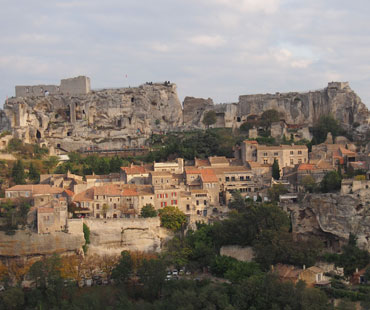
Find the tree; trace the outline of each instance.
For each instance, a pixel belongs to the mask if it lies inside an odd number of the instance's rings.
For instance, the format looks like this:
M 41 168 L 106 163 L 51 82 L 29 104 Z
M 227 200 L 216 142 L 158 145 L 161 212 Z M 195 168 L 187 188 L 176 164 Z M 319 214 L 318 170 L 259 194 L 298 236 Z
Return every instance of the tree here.
M 88 248 L 88 244 L 90 244 L 90 230 L 88 226 L 84 223 L 83 224 L 83 230 L 85 242 L 84 246 L 83 244 L 83 249 L 84 253 L 86 253 Z
M 278 202 L 279 200 L 279 196 L 284 194 L 287 193 L 287 190 L 283 184 L 273 184 L 273 186 L 272 187 L 268 189 L 268 196 L 270 200 L 274 202 Z
M 58 157 L 54 156 L 50 156 L 49 158 L 43 161 L 43 163 L 46 168 L 48 172 L 49 174 L 50 172 L 50 171 L 56 167 L 59 161 Z
M 176 207 L 172 206 L 167 206 L 159 210 L 159 213 L 161 222 L 161 226 L 162 226 L 171 230 L 176 231 L 183 229 L 187 221 L 186 215 Z
M 141 210 L 141 217 L 146 218 L 152 217 L 156 217 L 157 216 L 157 212 L 153 206 L 152 204 L 146 204 Z
M 17 160 L 17 161 L 14 165 L 12 171 L 12 177 L 15 183 L 18 184 L 25 184 L 25 174 L 23 162 L 22 160 Z
M 144 259 L 141 264 L 139 268 L 137 273 L 140 279 L 140 281 L 144 286 L 144 294 L 148 299 L 153 300 L 159 297 L 166 278 L 166 266 L 163 260 L 159 259 Z
M 304 188 L 306 192 L 313 193 L 317 187 L 315 179 L 310 175 L 307 175 L 302 178 L 302 182 L 301 183 Z
M 28 178 L 34 182 L 34 183 L 38 183 L 40 180 L 40 174 L 39 172 L 35 167 L 31 161 L 31 163 L 29 169 Z
M 272 176 L 275 180 L 279 180 L 280 178 L 280 170 L 278 161 L 275 159 L 274 158 L 274 162 L 272 166 Z
M 232 193 L 232 198 L 229 203 L 228 206 L 230 209 L 234 209 L 240 211 L 246 208 L 247 204 L 245 198 L 241 195 L 240 191 L 235 191 L 233 192 Z
M 112 271 L 112 277 L 118 285 L 119 284 L 124 284 L 129 278 L 133 268 L 133 262 L 130 253 L 127 251 L 122 251 L 121 253 L 121 257 L 118 264 L 116 266 Z
M 216 115 L 215 111 L 211 110 L 206 112 L 205 113 L 202 121 L 203 123 L 203 124 L 207 126 L 208 129 L 210 127 L 208 126 L 215 124 L 217 119 L 216 120 Z
M 270 109 L 263 112 L 260 118 L 260 122 L 263 127 L 265 127 L 266 130 L 272 126 L 270 125 L 274 122 L 278 122 L 280 119 L 278 111 L 277 111 L 273 109 Z
M 331 115 L 323 115 L 314 126 L 313 129 L 313 144 L 318 144 L 322 143 L 326 140 L 327 136 L 327 135 L 330 131 L 333 137 L 334 138 L 339 135 L 343 135 L 346 133 L 337 120 Z
M 341 178 L 338 173 L 338 172 L 333 170 L 327 173 L 322 180 L 320 184 L 321 191 L 324 193 L 333 192 L 331 191 L 336 191 L 340 190 L 341 186 Z

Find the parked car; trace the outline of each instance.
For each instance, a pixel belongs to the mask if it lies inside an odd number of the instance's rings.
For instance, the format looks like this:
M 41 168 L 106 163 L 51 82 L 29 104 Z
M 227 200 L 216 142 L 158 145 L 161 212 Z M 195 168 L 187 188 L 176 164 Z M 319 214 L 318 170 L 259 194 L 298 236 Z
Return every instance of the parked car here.
M 174 269 L 172 272 L 172 275 L 177 276 L 178 274 L 178 270 Z

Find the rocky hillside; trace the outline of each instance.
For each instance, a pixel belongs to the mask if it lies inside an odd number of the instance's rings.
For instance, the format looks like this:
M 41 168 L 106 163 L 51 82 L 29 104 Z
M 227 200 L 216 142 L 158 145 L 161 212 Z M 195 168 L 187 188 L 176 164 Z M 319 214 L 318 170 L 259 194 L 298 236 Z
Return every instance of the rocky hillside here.
M 178 97 L 175 84 L 146 84 L 135 88 L 115 89 L 109 89 L 89 92 L 88 94 L 71 96 L 65 95 L 53 95 L 34 97 L 18 97 L 9 99 L 0 115 L 0 129 L 12 129 L 15 136 L 27 142 L 38 143 L 61 148 L 69 151 L 92 147 L 97 145 L 102 149 L 120 149 L 126 147 L 133 147 L 142 146 L 152 133 L 172 130 L 182 125 L 182 107 Z
M 370 197 L 370 190 L 367 194 L 364 190 L 363 195 L 357 194 L 340 195 L 338 194 L 317 194 L 307 195 L 299 205 L 289 206 L 291 212 L 293 231 L 297 238 L 303 238 L 315 236 L 325 241 L 327 247 L 338 251 L 342 245 L 347 243 L 350 233 L 355 234 L 358 239 L 358 245 L 362 248 L 370 251 L 370 211 L 369 207 Z

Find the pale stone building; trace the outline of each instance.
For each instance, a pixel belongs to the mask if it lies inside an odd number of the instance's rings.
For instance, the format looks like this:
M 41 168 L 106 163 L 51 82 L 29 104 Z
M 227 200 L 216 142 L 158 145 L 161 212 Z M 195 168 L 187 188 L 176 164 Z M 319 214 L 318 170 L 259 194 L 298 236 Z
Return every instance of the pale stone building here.
M 68 213 L 67 208 L 67 201 L 64 199 L 60 199 L 56 200 L 53 200 L 37 208 L 37 232 L 40 234 L 57 232 L 66 230 L 67 226 Z

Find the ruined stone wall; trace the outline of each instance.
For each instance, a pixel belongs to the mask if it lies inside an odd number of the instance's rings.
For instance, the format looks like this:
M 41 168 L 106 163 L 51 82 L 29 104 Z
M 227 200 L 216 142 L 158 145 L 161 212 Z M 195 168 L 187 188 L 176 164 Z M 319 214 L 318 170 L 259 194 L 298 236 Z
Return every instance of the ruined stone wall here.
M 78 77 L 66 79 L 62 79 L 60 85 L 44 85 L 22 86 L 15 86 L 15 93 L 16 97 L 40 97 L 52 95 L 63 95 L 61 94 L 70 95 L 78 95 L 87 94 L 91 91 L 90 80 L 87 76 L 79 76 Z
M 60 92 L 61 94 L 70 95 L 76 95 L 87 94 L 91 91 L 90 78 L 83 76 L 78 76 L 78 77 L 66 79 L 62 79 L 61 81 L 60 88 Z

